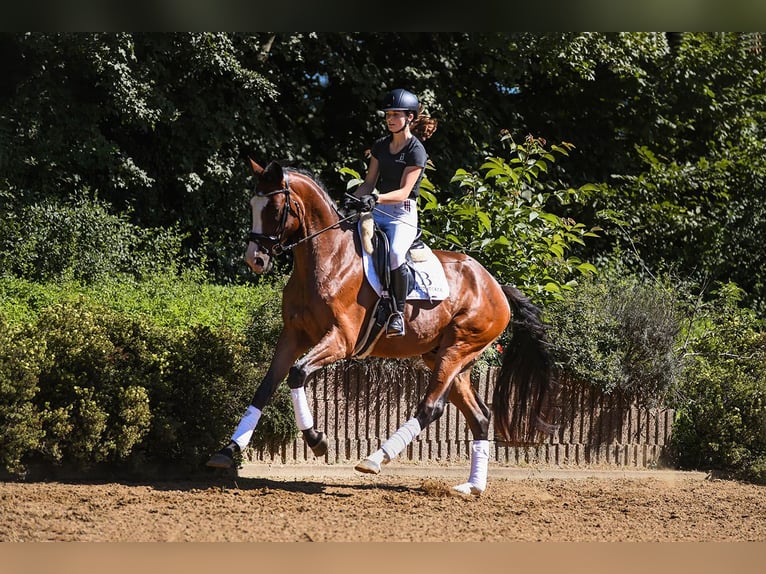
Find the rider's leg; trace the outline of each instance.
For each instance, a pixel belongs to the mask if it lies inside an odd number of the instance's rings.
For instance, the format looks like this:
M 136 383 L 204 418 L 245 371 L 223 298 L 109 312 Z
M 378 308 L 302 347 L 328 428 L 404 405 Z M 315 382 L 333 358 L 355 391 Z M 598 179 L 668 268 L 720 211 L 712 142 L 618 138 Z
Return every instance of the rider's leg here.
M 389 243 L 389 264 L 391 271 L 390 293 L 394 304 L 387 326 L 386 335 L 392 337 L 404 335 L 404 312 L 408 287 L 408 275 L 406 267 L 406 257 L 409 250 L 418 233 L 418 226 L 417 208 L 415 200 L 408 200 L 400 204 L 390 205 L 379 205 L 374 212 L 375 221 L 388 237 Z
M 408 271 L 406 265 L 402 265 L 391 271 L 391 278 L 390 291 L 394 307 L 387 323 L 386 336 L 391 338 L 405 335 L 404 314 L 407 294 L 408 292 Z

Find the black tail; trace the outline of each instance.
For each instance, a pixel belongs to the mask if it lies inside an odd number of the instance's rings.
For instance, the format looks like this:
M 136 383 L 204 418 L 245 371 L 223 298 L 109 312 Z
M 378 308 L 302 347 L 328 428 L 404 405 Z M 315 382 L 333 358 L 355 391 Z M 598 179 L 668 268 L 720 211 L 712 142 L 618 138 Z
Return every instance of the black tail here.
M 540 317 L 540 310 L 517 288 L 503 285 L 503 291 L 509 299 L 513 309 L 511 341 L 504 351 L 501 368 L 495 383 L 492 405 L 496 436 L 500 440 L 516 445 L 540 442 L 545 436 L 556 432 L 560 410 L 557 403 L 559 386 L 554 376 L 552 360 L 546 338 L 546 327 Z

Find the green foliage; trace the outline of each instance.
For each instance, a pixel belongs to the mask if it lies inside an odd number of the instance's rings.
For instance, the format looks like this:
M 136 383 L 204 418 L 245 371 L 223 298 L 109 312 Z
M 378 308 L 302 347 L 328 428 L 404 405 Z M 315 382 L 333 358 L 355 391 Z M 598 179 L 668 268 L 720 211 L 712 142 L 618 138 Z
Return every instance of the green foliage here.
M 151 420 L 147 390 L 156 384 L 161 375 L 164 360 L 159 334 L 146 324 L 125 319 L 105 309 L 81 299 L 70 304 L 57 304 L 46 308 L 36 324 L 37 336 L 46 342 L 46 356 L 42 363 L 35 402 L 43 413 L 45 435 L 40 451 L 44 460 L 54 463 L 63 462 L 84 469 L 99 462 L 124 460 L 148 432 Z
M 745 290 L 745 302 L 766 317 L 766 298 L 764 294 L 766 262 L 762 239 L 766 233 L 766 161 L 766 133 L 763 120 L 766 115 L 766 72 L 760 47 L 761 34 L 724 34 L 684 33 L 674 58 L 669 58 L 646 85 L 645 92 L 653 94 L 653 134 L 634 142 L 633 158 L 641 162 L 632 172 L 616 172 L 615 193 L 610 196 L 609 206 L 621 211 L 631 228 L 630 238 L 621 233 L 614 241 L 623 246 L 630 242 L 653 268 L 670 268 L 703 284 L 734 282 Z
M 647 282 L 633 275 L 606 273 L 598 278 L 590 278 L 562 298 L 552 302 L 545 307 L 546 319 L 550 326 L 549 334 L 556 366 L 564 379 L 588 382 L 607 394 L 616 391 L 649 406 L 663 405 L 673 396 L 681 366 L 680 357 L 676 350 L 676 338 L 680 329 L 678 304 L 673 285 L 657 281 Z
M 292 443 L 300 435 L 295 421 L 293 405 L 289 389 L 284 383 L 278 387 L 269 404 L 265 407 L 260 420 L 251 440 L 250 448 L 273 453 L 279 452 L 281 448 Z
M 131 275 L 139 278 L 162 270 L 173 272 L 181 262 L 181 243 L 183 239 L 177 230 L 148 229 L 129 223 L 129 214 L 111 215 L 106 204 L 79 194 L 70 202 L 59 202 L 52 200 L 0 211 L 4 224 L 0 231 L 0 267 L 4 274 L 11 274 L 40 282 L 59 280 L 75 280 L 88 283 L 104 280 L 119 274 Z
M 628 32 L 476 33 L 256 33 L 7 34 L 0 36 L 0 53 L 7 70 L 0 98 L 0 200 L 29 207 L 50 200 L 60 202 L 91 189 L 112 210 L 144 229 L 177 230 L 187 248 L 204 255 L 204 264 L 219 281 L 252 281 L 241 261 L 243 231 L 250 222 L 246 203 L 252 187 L 244 158 L 284 159 L 309 166 L 332 189 L 341 184 L 340 165 L 363 171 L 366 147 L 386 131 L 377 112 L 380 95 L 400 85 L 416 91 L 440 127 L 426 143 L 433 167 L 428 178 L 444 193 L 457 170 L 481 165 L 486 157 L 506 157 L 496 134 L 509 125 L 515 133 L 546 134 L 548 141 L 577 141 L 570 161 L 557 166 L 572 189 L 592 181 L 609 184 L 568 215 L 589 228 L 599 223 L 596 214 L 609 209 L 638 230 L 630 238 L 652 269 L 681 260 L 685 276 L 694 270 L 702 280 L 735 281 L 748 292 L 746 301 L 763 315 L 766 283 L 758 269 L 766 269 L 761 258 L 746 271 L 735 262 L 762 256 L 765 127 L 763 33 L 677 33 L 672 44 L 665 33 Z M 590 262 L 628 239 L 607 235 L 565 254 Z M 35 242 L 41 254 L 25 252 L 26 271 L 36 272 L 32 257 L 50 266 L 55 260 L 51 241 Z M 647 151 L 655 155 L 662 168 L 644 163 Z M 11 222 L 3 215 L 4 224 L 23 229 L 25 218 Z M 0 243 L 0 253 L 12 252 L 13 244 Z
M 154 274 L 138 281 L 128 277 L 118 277 L 86 285 L 73 281 L 42 283 L 11 277 L 0 277 L 0 310 L 10 322 L 20 324 L 35 322 L 45 309 L 54 303 L 70 303 L 83 298 L 130 318 L 149 321 L 159 327 L 181 330 L 191 325 L 205 325 L 212 328 L 227 327 L 234 330 L 253 331 L 250 341 L 254 345 L 263 345 L 275 339 L 281 325 L 280 306 L 281 289 L 285 279 L 277 276 L 270 282 L 263 281 L 257 287 L 237 285 L 223 286 L 207 282 L 194 272 L 177 275 L 163 272 Z M 263 353 L 258 352 L 259 360 L 265 360 Z
M 150 460 L 190 470 L 200 467 L 211 453 L 216 451 L 230 434 L 249 400 L 257 381 L 257 367 L 247 360 L 247 350 L 241 336 L 227 330 L 213 330 L 205 326 L 194 327 L 169 341 L 167 365 L 163 376 L 151 390 L 150 395 L 154 420 L 146 449 L 146 455 Z
M 228 438 L 261 378 L 281 324 L 278 289 L 265 284 L 259 289 L 196 284 L 188 279 L 173 284 L 169 277 L 156 277 L 149 283 L 116 282 L 84 287 L 73 284 L 45 286 L 11 278 L 0 279 L 0 399 L 0 460 L 7 472 L 22 475 L 30 462 L 50 468 L 64 467 L 73 472 L 87 472 L 105 465 L 143 475 L 158 471 L 193 472 Z M 264 413 L 253 444 L 274 450 L 297 436 L 289 395 L 282 390 Z M 168 303 L 173 303 L 180 309 L 168 312 Z M 4 319 L 10 310 L 13 320 Z
M 704 304 L 698 309 L 688 336 L 684 369 L 671 445 L 674 463 L 683 468 L 716 470 L 728 475 L 766 485 L 766 334 L 761 323 L 756 320 L 752 311 L 740 307 L 742 291 L 733 284 L 722 285 L 714 300 Z
M 37 385 L 41 360 L 45 348 L 41 341 L 24 333 L 15 325 L 8 323 L 0 311 L 0 467 L 14 474 L 23 471 L 22 457 L 25 452 L 38 448 L 43 435 L 40 413 L 34 402 L 35 397 L 39 389 Z
M 657 155 L 647 148 L 637 149 L 647 168 L 641 176 L 623 178 L 623 184 L 612 205 L 622 211 L 631 231 L 617 238 L 617 243 L 624 245 L 630 242 L 640 253 L 642 258 L 662 268 L 672 267 L 679 272 L 694 278 L 700 283 L 732 280 L 745 289 L 747 302 L 762 313 L 766 306 L 763 293 L 766 282 L 766 254 L 762 248 L 762 239 L 766 233 L 766 205 L 762 191 L 766 185 L 765 157 L 766 149 L 761 142 L 741 149 L 733 142 L 723 151 L 680 164 Z M 745 267 L 739 263 L 744 260 L 749 262 Z M 749 194 L 748 190 L 762 190 Z
M 596 272 L 596 268 L 572 254 L 573 247 L 584 245 L 585 238 L 597 237 L 598 227 L 589 228 L 568 216 L 554 213 L 574 204 L 585 201 L 599 186 L 584 185 L 577 189 L 561 188 L 557 182 L 545 180 L 556 160 L 555 155 L 567 155 L 573 146 L 565 142 L 547 148 L 545 140 L 528 136 L 522 144 L 518 144 L 507 134 L 502 137 L 508 148 L 508 159 L 490 156 L 481 167 L 483 175 L 459 169 L 452 180 L 460 185 L 460 192 L 444 202 L 437 202 L 435 195 L 425 190 L 422 205 L 424 233 L 436 248 L 454 249 L 471 254 L 488 268 L 501 282 L 514 284 L 541 303 L 558 298 L 575 284 L 575 277 Z

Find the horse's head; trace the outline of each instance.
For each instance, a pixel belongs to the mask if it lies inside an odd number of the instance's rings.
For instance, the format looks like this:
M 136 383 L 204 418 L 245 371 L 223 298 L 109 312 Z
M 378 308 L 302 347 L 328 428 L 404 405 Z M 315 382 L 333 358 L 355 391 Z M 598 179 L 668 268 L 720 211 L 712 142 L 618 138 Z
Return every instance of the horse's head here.
M 280 253 L 284 241 L 296 231 L 301 223 L 294 217 L 290 217 L 291 213 L 295 215 L 295 204 L 292 198 L 287 174 L 277 162 L 270 162 L 265 169 L 252 160 L 249 161 L 256 176 L 255 194 L 250 201 L 253 219 L 245 260 L 254 272 L 259 274 L 268 272 L 273 264 L 272 256 Z
M 251 199 L 253 219 L 246 256 L 246 261 L 253 271 L 260 274 L 268 271 L 272 265 L 272 257 L 290 249 L 299 258 L 303 252 L 328 258 L 337 252 L 339 239 L 336 233 L 342 233 L 339 227 L 339 215 L 336 204 L 330 197 L 323 185 L 309 172 L 297 169 L 283 169 L 277 162 L 271 162 L 264 168 L 250 159 L 251 166 L 256 176 L 255 194 Z M 295 249 L 308 242 L 317 246 L 316 250 Z M 334 242 L 328 238 L 333 235 L 337 238 Z M 321 236 L 321 247 L 317 245 Z

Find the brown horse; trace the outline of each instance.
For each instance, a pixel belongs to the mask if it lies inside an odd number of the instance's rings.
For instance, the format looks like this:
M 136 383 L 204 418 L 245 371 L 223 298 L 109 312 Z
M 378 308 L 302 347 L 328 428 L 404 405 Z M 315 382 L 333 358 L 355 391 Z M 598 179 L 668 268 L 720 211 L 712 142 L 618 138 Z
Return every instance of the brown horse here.
M 473 437 L 469 482 L 454 487 L 458 492 L 480 494 L 486 486 L 490 416 L 494 416 L 496 437 L 511 444 L 532 443 L 555 428 L 547 422 L 553 413 L 554 379 L 539 310 L 516 288 L 500 285 L 480 263 L 465 254 L 434 250 L 444 269 L 450 293 L 443 301 L 409 301 L 405 312 L 406 334 L 401 338 L 379 338 L 364 354 L 387 358 L 421 357 L 432 372 L 427 389 L 413 416 L 374 453 L 354 467 L 361 472 L 374 473 L 402 451 L 425 427 L 440 417 L 448 400 L 464 414 Z M 208 466 L 231 468 L 235 454 L 248 444 L 261 413 L 285 376 L 291 390 L 296 420 L 305 440 L 317 456 L 325 455 L 328 444 L 323 433 L 315 430 L 303 387 L 312 373 L 332 363 L 353 356 L 378 296 L 364 276 L 359 235 L 348 217 L 344 218 L 322 184 L 308 173 L 271 163 L 265 169 L 251 161 L 256 177 L 256 192 L 251 200 L 253 223 L 245 258 L 254 273 L 269 271 L 272 256 L 290 248 L 294 254 L 293 271 L 283 291 L 282 312 L 283 326 L 271 364 L 228 445 L 209 459 Z M 471 386 L 470 371 L 473 361 L 503 333 L 512 318 L 511 304 L 514 316 L 511 343 L 507 346 L 493 395 L 492 413 Z

